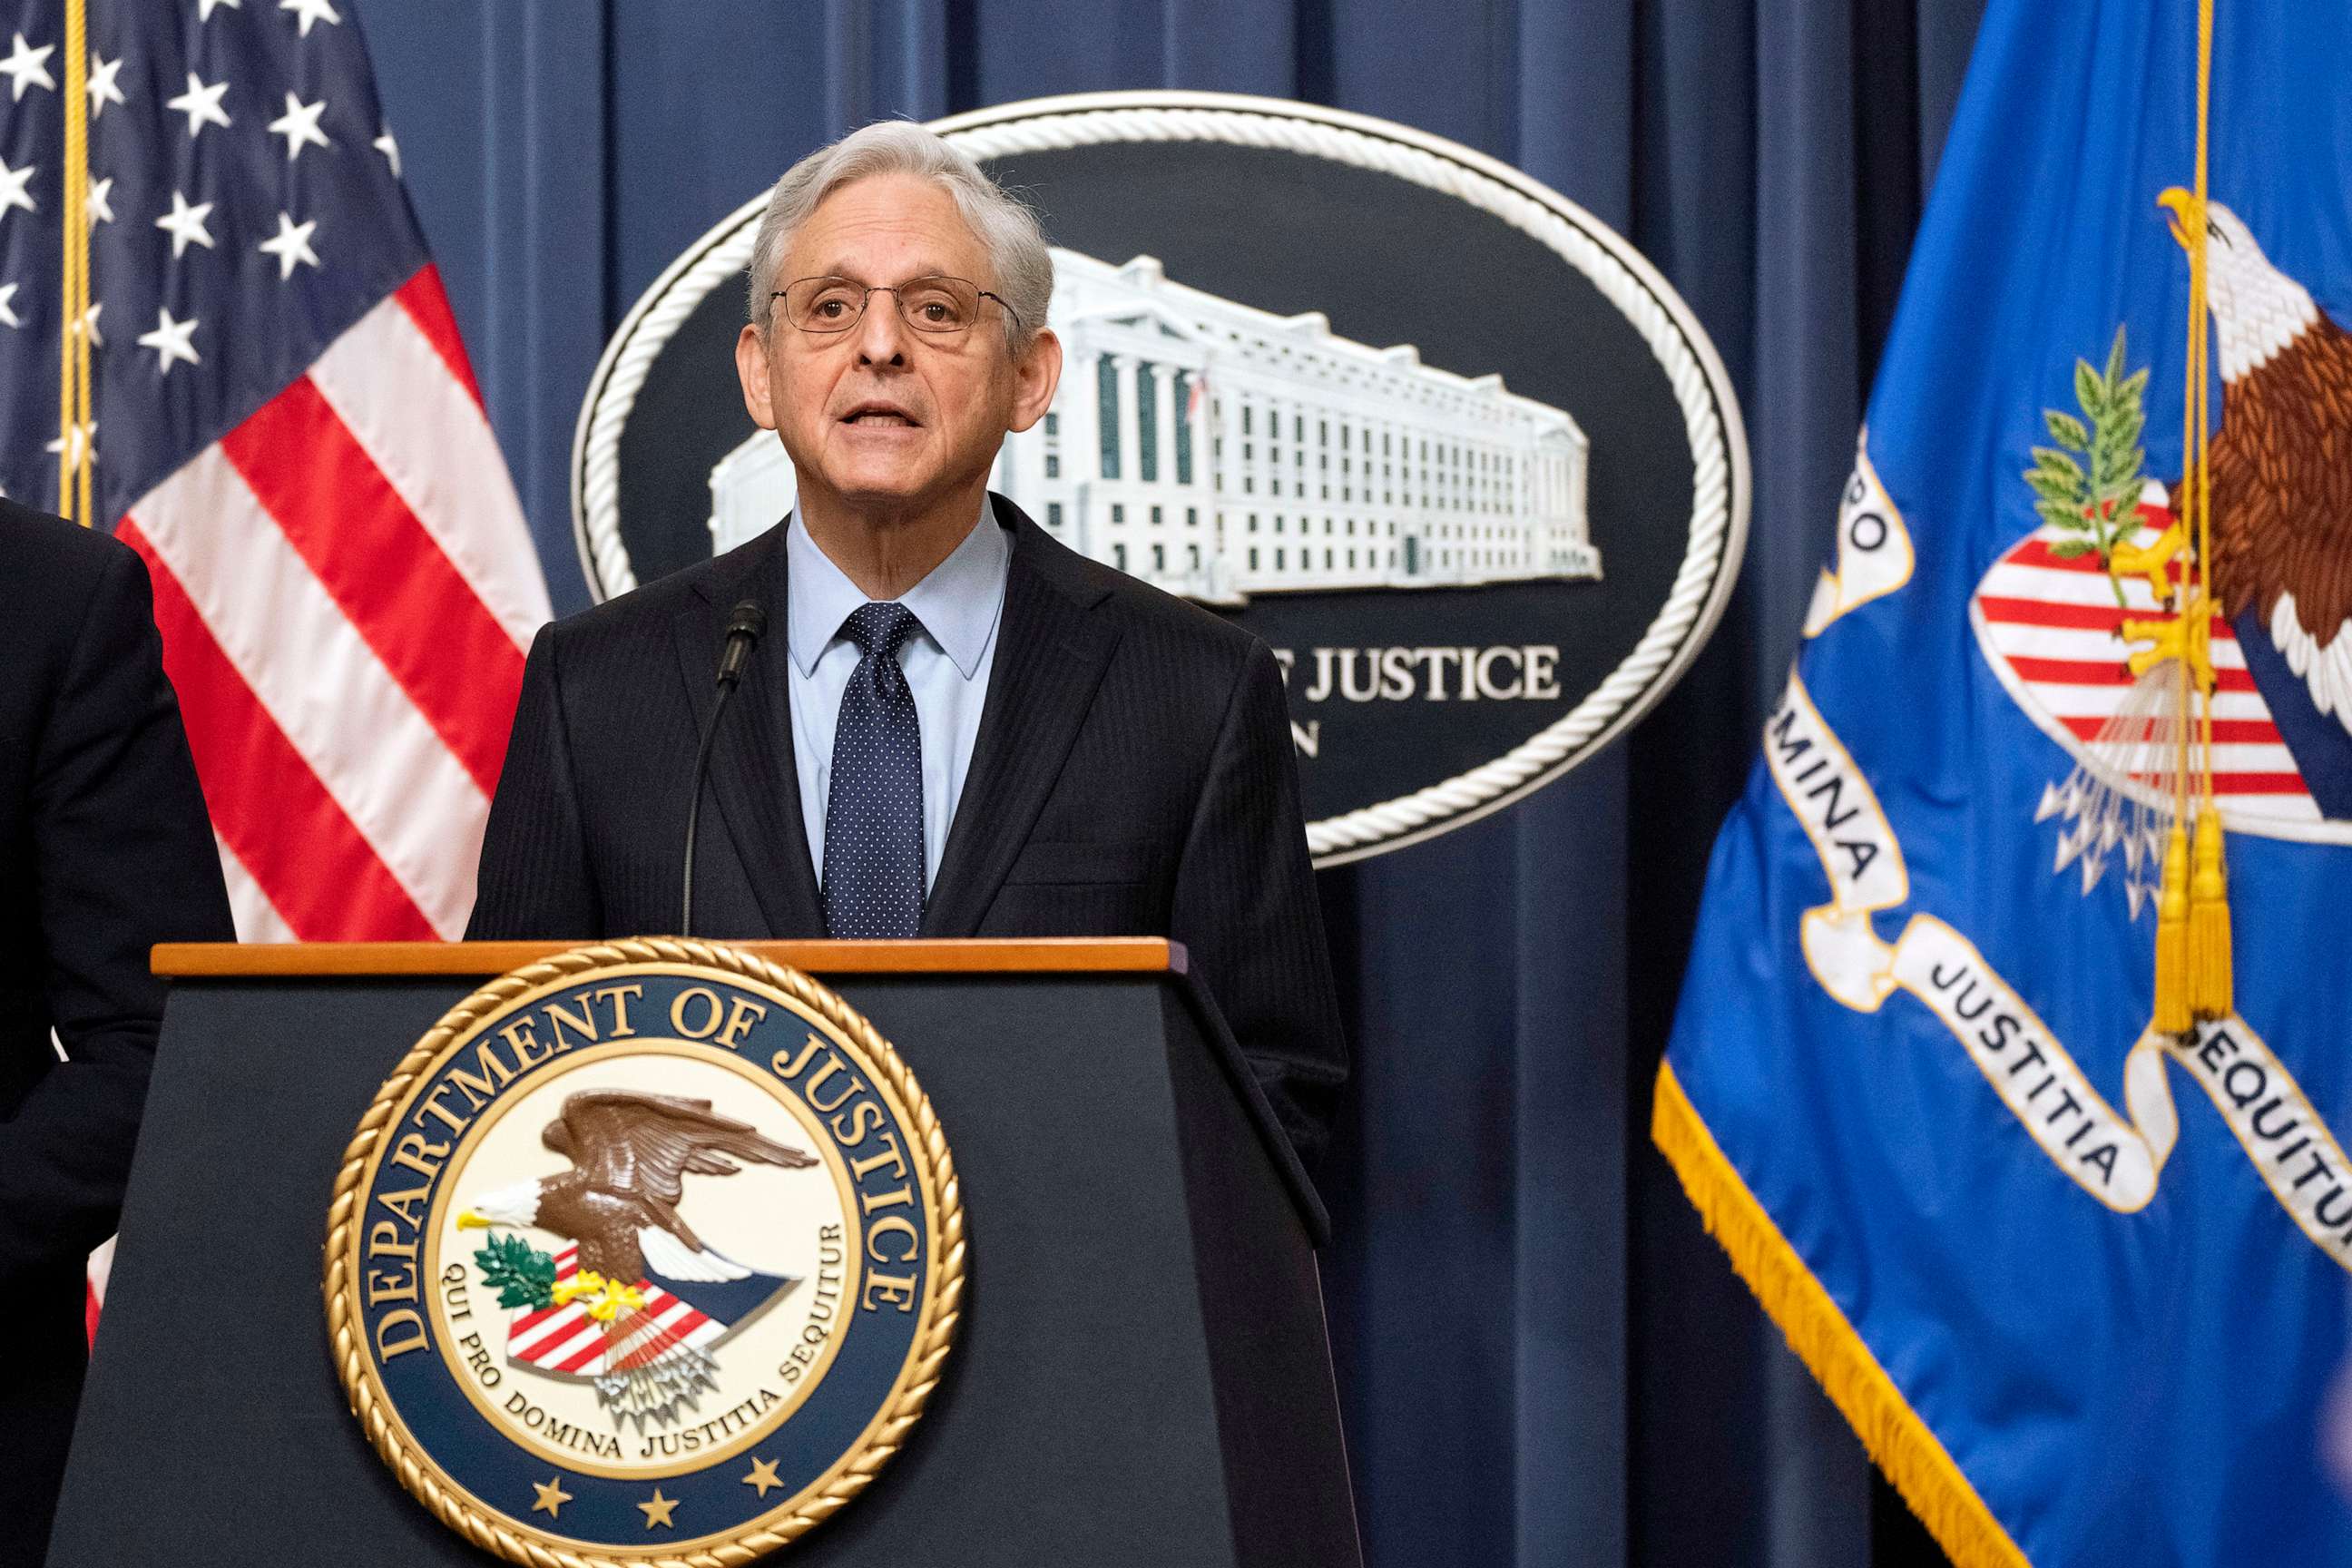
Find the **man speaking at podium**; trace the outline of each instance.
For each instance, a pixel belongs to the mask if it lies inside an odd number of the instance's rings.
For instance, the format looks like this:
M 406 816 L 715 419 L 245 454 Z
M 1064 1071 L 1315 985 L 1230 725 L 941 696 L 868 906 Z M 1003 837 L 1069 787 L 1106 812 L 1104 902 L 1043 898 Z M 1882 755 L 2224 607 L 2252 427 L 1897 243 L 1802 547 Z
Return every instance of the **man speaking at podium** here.
M 1318 1150 L 1346 1066 L 1301 817 L 1280 669 L 1266 646 L 1240 628 L 1064 548 L 985 483 L 1003 438 L 1044 416 L 1060 377 L 1061 346 L 1045 324 L 1053 263 L 1035 216 L 928 130 L 890 121 L 867 127 L 798 163 L 774 187 L 751 259 L 751 318 L 736 346 L 741 393 L 753 421 L 778 433 L 795 468 L 798 503 L 783 523 L 738 549 L 544 629 L 534 645 L 483 849 L 472 937 L 591 938 L 682 931 L 723 939 L 1165 935 L 1181 942 L 1302 1154 Z

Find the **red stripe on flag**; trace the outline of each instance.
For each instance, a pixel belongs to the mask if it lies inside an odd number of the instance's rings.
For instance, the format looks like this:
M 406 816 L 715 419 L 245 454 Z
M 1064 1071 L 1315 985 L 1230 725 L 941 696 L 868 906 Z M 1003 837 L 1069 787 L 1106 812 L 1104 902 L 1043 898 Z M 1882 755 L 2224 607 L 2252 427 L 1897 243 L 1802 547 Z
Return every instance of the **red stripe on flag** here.
M 2095 574 L 2104 572 L 2095 551 L 2070 558 L 2061 557 L 2053 553 L 2049 543 L 2038 537 L 2028 539 L 2003 557 L 2002 564 L 2031 566 Z
M 2215 774 L 2215 792 L 2221 795 L 2307 795 L 2307 786 L 2299 775 L 2292 773 L 2223 773 Z M 2169 791 L 2173 783 L 2171 776 L 2136 772 L 2132 776 L 2135 782 Z
M 331 597 L 486 795 L 494 793 L 522 679 L 524 657 L 313 384 L 300 377 L 222 439 L 222 450 Z
M 2071 572 L 2097 576 L 2110 575 L 2095 551 L 2070 558 L 2056 555 L 2049 542 L 2039 538 L 2030 538 L 2003 557 L 2003 564 L 2021 565 Z M 2126 580 L 2146 581 L 2146 573 L 2130 573 L 2119 574 Z M 2179 564 L 2177 560 L 2168 569 L 2168 582 L 2172 569 Z
M 2216 720 L 2212 723 L 2212 739 L 2220 743 L 2282 744 L 2282 739 L 2274 724 L 2263 720 Z M 2094 740 L 2111 721 L 2097 716 L 2071 716 L 2060 718 L 2060 722 L 2080 739 Z M 2149 717 L 2147 732 L 2160 741 L 2170 736 L 2171 714 L 2168 713 Z M 2192 727 L 2200 722 L 2192 719 Z
M 436 266 L 427 262 L 393 296 L 424 335 L 453 375 L 480 406 L 483 400 Z
M 187 593 L 131 517 L 125 516 L 115 535 L 145 559 L 153 584 L 155 617 L 163 640 L 165 670 L 176 692 L 209 812 L 216 830 L 301 940 L 437 940 L 431 924 L 286 736 L 220 646 Z
M 2020 678 L 2034 683 L 2119 688 L 2131 686 L 2136 679 L 2128 673 L 2120 657 L 2116 662 L 2073 660 L 2025 656 L 2008 656 L 2008 663 Z M 2256 689 L 2251 673 L 2242 668 L 2223 668 L 2216 671 L 2218 690 L 2229 692 L 2252 692 Z
M 2098 575 L 2109 574 L 2095 551 L 2087 551 L 2069 558 L 2055 554 L 2050 541 L 2032 535 L 2003 557 L 2003 563 L 2032 566 Z M 2143 503 L 2136 508 L 2141 525 L 2160 535 L 2173 520 L 2170 511 L 2162 506 Z M 2178 557 L 2167 566 L 2168 582 L 2183 563 Z M 2128 573 L 2121 575 L 2145 580 L 2146 573 Z
M 2109 605 L 2082 605 L 2047 600 L 1979 595 L 1977 601 L 1988 621 L 1995 623 L 2116 632 L 2126 618 L 2157 619 L 2153 613 L 2134 611 Z M 2217 642 L 2234 641 L 2234 633 L 2226 623 L 2217 618 L 2212 621 L 2212 639 Z

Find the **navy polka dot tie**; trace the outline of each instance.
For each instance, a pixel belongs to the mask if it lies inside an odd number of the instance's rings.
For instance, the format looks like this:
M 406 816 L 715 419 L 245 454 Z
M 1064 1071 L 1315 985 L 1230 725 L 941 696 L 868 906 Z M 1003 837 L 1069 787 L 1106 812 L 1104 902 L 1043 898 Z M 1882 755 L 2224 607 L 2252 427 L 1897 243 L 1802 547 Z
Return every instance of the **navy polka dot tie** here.
M 825 822 L 823 901 L 828 935 L 848 939 L 911 938 L 919 933 L 923 905 L 925 864 L 920 729 L 913 695 L 898 659 L 899 647 L 921 625 L 912 613 L 895 601 L 866 604 L 848 616 L 840 630 L 861 652 L 841 701 L 833 752 Z

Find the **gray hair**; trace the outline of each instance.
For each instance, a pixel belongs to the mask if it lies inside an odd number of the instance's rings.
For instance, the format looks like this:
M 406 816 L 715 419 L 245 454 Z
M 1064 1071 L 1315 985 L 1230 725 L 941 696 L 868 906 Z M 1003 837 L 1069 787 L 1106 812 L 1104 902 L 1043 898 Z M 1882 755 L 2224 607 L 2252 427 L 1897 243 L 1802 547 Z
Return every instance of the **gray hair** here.
M 763 334 L 769 330 L 776 276 L 795 233 L 828 195 L 853 181 L 896 173 L 935 181 L 950 194 L 967 225 L 982 244 L 995 275 L 992 289 L 1011 310 L 1005 326 L 1009 348 L 1022 353 L 1045 322 L 1053 289 L 1053 266 L 1041 225 L 1033 210 L 990 178 L 971 159 L 921 125 L 905 121 L 887 121 L 867 125 L 806 156 L 784 174 L 773 187 L 755 239 L 749 268 L 749 316 Z

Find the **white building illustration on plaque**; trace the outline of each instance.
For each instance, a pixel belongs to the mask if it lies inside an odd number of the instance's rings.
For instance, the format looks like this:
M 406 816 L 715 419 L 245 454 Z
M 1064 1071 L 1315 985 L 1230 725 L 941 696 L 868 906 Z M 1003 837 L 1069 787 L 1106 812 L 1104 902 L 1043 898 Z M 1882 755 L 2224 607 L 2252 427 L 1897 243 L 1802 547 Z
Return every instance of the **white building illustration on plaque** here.
M 1587 521 L 1588 438 L 1567 413 L 1506 390 L 1498 374 L 1469 379 L 1423 363 L 1412 345 L 1378 349 L 1331 334 L 1321 312 L 1280 317 L 1175 283 L 1150 256 L 1118 266 L 1058 247 L 1050 321 L 1064 344 L 1064 374 L 1052 408 L 1037 426 L 1005 441 L 991 482 L 1068 546 L 1178 595 L 1232 606 L 1265 593 L 1455 586 L 1602 574 Z M 793 503 L 793 465 L 772 432 L 757 431 L 711 470 L 713 551 L 725 551 L 772 526 Z

